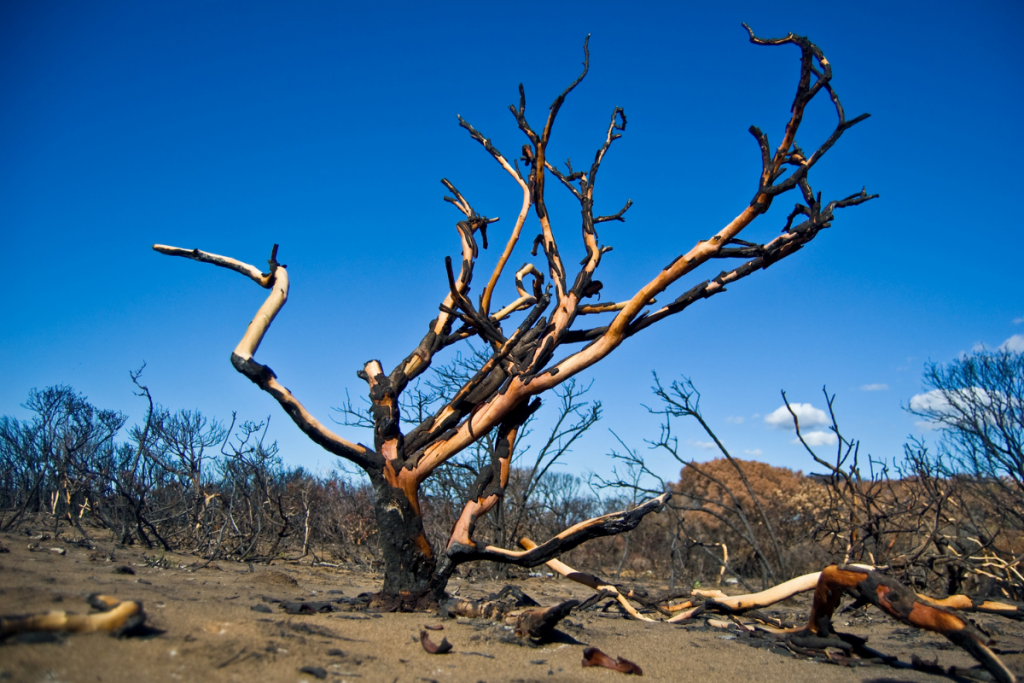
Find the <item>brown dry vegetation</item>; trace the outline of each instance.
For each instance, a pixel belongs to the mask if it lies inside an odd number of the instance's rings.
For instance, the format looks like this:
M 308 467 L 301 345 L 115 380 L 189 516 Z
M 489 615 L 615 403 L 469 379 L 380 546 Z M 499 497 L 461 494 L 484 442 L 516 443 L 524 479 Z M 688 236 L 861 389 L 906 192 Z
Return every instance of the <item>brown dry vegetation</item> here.
M 733 494 L 742 509 L 749 511 L 755 538 L 761 548 L 772 549 L 772 543 L 767 526 L 756 514 L 753 497 L 740 480 L 737 470 L 723 457 L 700 465 L 698 470 L 686 467 L 674 489 L 679 495 L 687 532 L 692 539 L 707 543 L 725 543 L 730 553 L 730 567 L 742 576 L 755 577 L 761 574 L 752 546 L 729 524 L 729 509 L 736 504 L 732 499 Z M 831 560 L 830 554 L 815 540 L 820 515 L 827 501 L 827 493 L 821 481 L 791 470 L 754 461 L 737 460 L 774 529 L 783 552 L 784 566 L 789 567 L 793 575 L 817 570 Z

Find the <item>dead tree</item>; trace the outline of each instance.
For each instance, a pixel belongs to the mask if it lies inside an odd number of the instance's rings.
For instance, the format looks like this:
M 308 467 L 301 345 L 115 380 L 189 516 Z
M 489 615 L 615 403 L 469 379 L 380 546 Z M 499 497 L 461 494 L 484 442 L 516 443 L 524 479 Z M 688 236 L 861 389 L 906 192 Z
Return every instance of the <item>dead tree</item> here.
M 608 221 L 624 221 L 632 200 L 613 214 L 595 214 L 595 188 L 599 169 L 612 145 L 627 129 L 624 109 L 615 108 L 590 168 L 558 170 L 546 154 L 554 125 L 566 97 L 582 82 L 590 66 L 587 41 L 582 73 L 552 103 L 542 128 L 534 128 L 527 118 L 525 90 L 509 109 L 527 141 L 518 160 L 504 156 L 486 136 L 460 117 L 460 126 L 490 154 L 522 192 L 521 210 L 478 300 L 468 298 L 480 252 L 476 234 L 487 248 L 487 227 L 498 219 L 481 216 L 449 180 L 442 181 L 452 196 L 444 197 L 465 216 L 455 225 L 461 242 L 461 259 L 446 259 L 447 290 L 425 336 L 407 357 L 387 372 L 379 360 L 371 360 L 357 373 L 368 385 L 374 429 L 373 448 L 344 439 L 319 421 L 254 354 L 289 294 L 289 275 L 274 245 L 266 273 L 244 262 L 194 249 L 155 245 L 156 251 L 236 270 L 271 292 L 230 357 L 235 368 L 275 399 L 298 426 L 317 444 L 363 469 L 372 483 L 385 569 L 382 597 L 396 609 L 429 604 L 441 596 L 453 568 L 468 561 L 491 560 L 529 567 L 541 564 L 589 539 L 626 531 L 664 504 L 667 494 L 627 511 L 582 522 L 528 551 L 517 551 L 474 543 L 475 520 L 492 509 L 503 495 L 519 429 L 540 404 L 539 396 L 608 356 L 628 338 L 796 252 L 832 224 L 834 211 L 876 198 L 863 190 L 839 200 L 823 201 L 812 189 L 808 174 L 847 130 L 868 117 L 868 113 L 848 120 L 832 83 L 832 67 L 820 49 L 806 38 L 791 34 L 779 39 L 760 39 L 747 27 L 752 44 L 766 46 L 794 45 L 800 52 L 799 76 L 790 118 L 774 153 L 767 135 L 754 125 L 750 129 L 763 161 L 753 197 L 729 223 L 672 260 L 637 291 L 618 302 L 588 303 L 604 286 L 595 276 L 608 247 L 599 242 L 597 226 Z M 483 469 L 444 548 L 431 548 L 424 534 L 419 497 L 420 486 L 437 468 L 494 429 L 498 443 L 490 467 Z M 427 370 L 440 351 L 474 336 L 488 346 L 489 359 L 448 403 L 407 433 L 402 433 L 398 399 L 410 382 Z M 545 200 L 549 176 L 565 187 L 581 205 L 581 238 L 586 254 L 574 275 L 563 260 Z M 541 232 L 532 242 L 532 256 L 542 253 L 543 267 L 528 262 L 513 274 L 517 296 L 506 305 L 495 305 L 499 284 L 533 207 Z M 838 120 L 829 137 L 810 154 L 797 145 L 797 135 L 809 102 L 823 93 L 831 99 Z M 801 197 L 776 238 L 761 243 L 739 237 L 782 194 L 796 190 Z M 668 288 L 717 258 L 740 262 L 660 305 L 653 304 Z M 598 315 L 611 316 L 606 322 L 590 323 Z

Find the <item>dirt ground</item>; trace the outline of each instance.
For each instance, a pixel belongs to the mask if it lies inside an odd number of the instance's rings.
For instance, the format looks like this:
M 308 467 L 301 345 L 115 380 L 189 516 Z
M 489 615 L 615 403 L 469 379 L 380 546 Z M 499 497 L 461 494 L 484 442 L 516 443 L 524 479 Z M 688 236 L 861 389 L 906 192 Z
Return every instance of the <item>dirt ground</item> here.
M 72 533 L 51 537 L 41 529 L 0 534 L 0 544 L 10 552 L 0 553 L 0 614 L 7 616 L 51 611 L 88 612 L 85 596 L 97 592 L 143 602 L 150 626 L 161 632 L 146 637 L 118 639 L 104 634 L 63 636 L 53 642 L 7 642 L 0 645 L 0 681 L 94 682 L 183 681 L 305 681 L 409 683 L 417 682 L 520 683 L 541 681 L 604 682 L 627 680 L 618 672 L 581 666 L 582 652 L 589 645 L 640 664 L 646 681 L 768 681 L 790 683 L 966 680 L 885 666 L 845 667 L 787 656 L 734 630 L 711 627 L 704 618 L 685 625 L 639 622 L 596 610 L 573 614 L 561 623 L 559 640 L 534 648 L 519 643 L 507 626 L 484 620 L 442 619 L 430 614 L 379 614 L 355 611 L 289 616 L 273 600 L 332 600 L 376 589 L 381 577 L 368 570 L 281 562 L 271 566 L 218 562 L 197 570 L 196 557 L 122 548 L 93 537 L 93 549 Z M 971 667 L 976 663 L 942 638 L 910 629 L 869 608 L 837 617 L 838 629 L 869 638 L 869 646 L 909 664 L 913 656 L 945 666 Z M 1019 623 L 984 616 L 976 620 L 995 637 L 1005 662 L 1020 676 L 1024 671 L 1024 627 Z M 592 591 L 559 577 L 542 576 L 516 582 L 521 589 L 545 606 L 570 598 L 585 599 Z M 455 579 L 449 589 L 465 597 L 482 597 L 501 588 L 501 583 Z M 455 648 L 446 655 L 428 655 L 419 643 L 419 632 L 426 625 L 443 625 L 443 630 L 427 632 L 435 642 L 445 637 Z M 810 600 L 802 596 L 778 606 L 772 613 L 793 621 L 805 622 Z

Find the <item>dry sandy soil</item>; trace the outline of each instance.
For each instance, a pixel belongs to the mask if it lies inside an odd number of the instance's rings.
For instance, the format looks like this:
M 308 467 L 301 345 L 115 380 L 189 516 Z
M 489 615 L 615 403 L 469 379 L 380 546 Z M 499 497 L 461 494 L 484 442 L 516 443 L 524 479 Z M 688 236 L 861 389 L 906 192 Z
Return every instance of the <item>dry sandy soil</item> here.
M 0 615 L 24 614 L 60 610 L 83 613 L 89 610 L 84 597 L 96 592 L 143 602 L 149 625 L 161 632 L 147 637 L 118 639 L 104 634 L 62 636 L 54 642 L 0 644 L 0 681 L 285 681 L 376 682 L 532 682 L 537 681 L 626 682 L 625 675 L 604 669 L 581 667 L 582 651 L 589 645 L 640 664 L 646 681 L 769 681 L 785 683 L 966 680 L 885 666 L 846 667 L 789 657 L 767 647 L 749 646 L 750 639 L 736 631 L 711 627 L 703 618 L 686 625 L 643 623 L 593 611 L 574 613 L 560 625 L 560 641 L 532 648 L 519 643 L 508 627 L 484 620 L 442 620 L 431 614 L 376 614 L 357 611 L 291 616 L 266 599 L 329 600 L 373 590 L 381 578 L 370 571 L 282 563 L 269 566 L 219 562 L 197 570 L 195 557 L 167 554 L 159 567 L 146 559 L 143 551 L 96 540 L 92 550 L 69 533 L 51 539 L 39 528 L 0 535 L 0 544 L 10 551 L 0 554 Z M 943 666 L 971 667 L 975 662 L 940 637 L 916 632 L 869 608 L 837 617 L 839 630 L 869 637 L 869 646 L 909 663 L 913 655 Z M 1020 676 L 1024 671 L 1024 627 L 1019 623 L 984 616 L 977 620 L 993 634 L 1007 664 Z M 590 596 L 591 590 L 558 577 L 523 580 L 516 584 L 543 605 Z M 428 632 L 434 641 L 446 637 L 455 647 L 448 655 L 428 655 L 417 640 L 422 627 L 441 623 L 444 630 Z M 501 588 L 501 584 L 455 579 L 449 588 L 466 597 L 484 596 Z M 794 621 L 805 621 L 810 600 L 800 597 L 778 606 L 774 613 Z

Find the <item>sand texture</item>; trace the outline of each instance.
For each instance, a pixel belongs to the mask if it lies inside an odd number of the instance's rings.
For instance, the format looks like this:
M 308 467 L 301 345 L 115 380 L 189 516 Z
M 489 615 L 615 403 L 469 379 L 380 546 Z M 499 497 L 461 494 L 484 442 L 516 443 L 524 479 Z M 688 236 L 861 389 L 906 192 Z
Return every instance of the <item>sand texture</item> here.
M 399 683 L 434 681 L 505 683 L 535 681 L 610 682 L 633 680 L 615 671 L 581 667 L 583 649 L 591 645 L 638 663 L 648 681 L 770 681 L 779 683 L 964 680 L 884 666 L 845 667 L 787 656 L 735 629 L 715 628 L 702 618 L 684 625 L 639 622 L 596 610 L 571 614 L 561 625 L 557 641 L 535 647 L 520 644 L 509 627 L 488 620 L 442 619 L 432 614 L 376 614 L 357 611 L 288 615 L 275 600 L 330 601 L 376 589 L 381 578 L 366 567 L 332 568 L 282 562 L 271 566 L 216 562 L 198 570 L 196 557 L 122 548 L 100 539 L 77 545 L 71 533 L 50 537 L 42 529 L 0 534 L 0 543 L 8 552 L 0 553 L 0 613 L 4 616 L 52 611 L 89 612 L 84 596 L 97 592 L 143 602 L 148 625 L 161 632 L 146 637 L 117 639 L 106 634 L 63 635 L 51 642 L 22 642 L 13 638 L 0 646 L 0 681 L 132 682 L 147 681 L 345 681 Z M 836 617 L 837 628 L 868 638 L 870 646 L 909 664 L 913 655 L 941 666 L 971 667 L 976 663 L 941 637 L 907 628 L 870 608 Z M 1004 661 L 1020 676 L 1024 671 L 1024 628 L 1020 623 L 985 616 L 975 619 L 996 638 Z M 543 605 L 591 596 L 590 590 L 558 576 L 520 580 L 515 583 Z M 465 597 L 484 596 L 501 588 L 503 583 L 455 579 L 449 588 Z M 810 599 L 800 596 L 768 611 L 791 621 L 805 622 Z M 455 647 L 446 655 L 430 655 L 420 646 L 419 633 L 427 624 L 444 626 L 427 634 L 437 643 L 444 637 Z

